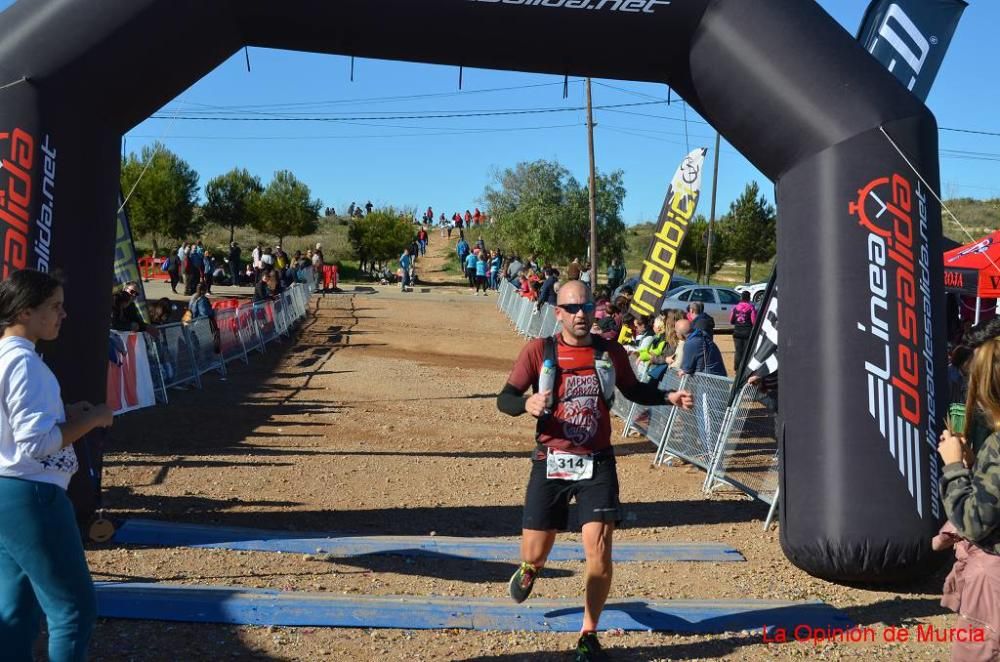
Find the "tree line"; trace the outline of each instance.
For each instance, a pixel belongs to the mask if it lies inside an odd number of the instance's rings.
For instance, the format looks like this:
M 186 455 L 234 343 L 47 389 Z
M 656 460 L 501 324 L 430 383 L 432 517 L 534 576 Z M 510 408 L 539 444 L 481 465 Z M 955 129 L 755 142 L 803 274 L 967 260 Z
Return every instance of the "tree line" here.
M 535 254 L 555 263 L 564 263 L 587 255 L 589 243 L 589 188 L 578 181 L 565 167 L 554 161 L 538 160 L 495 171 L 483 195 L 483 201 L 494 223 L 481 230 L 485 240 L 521 255 Z M 752 263 L 769 260 L 776 252 L 776 216 L 774 208 L 761 193 L 758 183 L 750 182 L 725 215 L 716 223 L 713 235 L 711 264 L 706 264 L 708 221 L 701 214 L 692 220 L 678 256 L 679 266 L 696 274 L 699 280 L 714 275 L 726 261 L 736 260 L 745 266 L 745 280 L 749 281 Z M 618 170 L 607 174 L 598 172 L 596 176 L 596 209 L 598 250 L 602 265 L 606 266 L 614 258 L 624 259 L 627 230 L 621 216 L 626 192 L 623 172 Z
M 128 209 L 133 233 L 150 236 L 157 251 L 161 240 L 183 240 L 200 234 L 207 224 L 229 229 L 231 242 L 234 237 L 236 228 L 251 227 L 262 234 L 275 237 L 280 245 L 285 237 L 308 235 L 317 231 L 322 201 L 312 198 L 310 188 L 289 170 L 277 170 L 266 186 L 259 178 L 245 169 L 235 168 L 208 181 L 205 187 L 204 204 L 198 205 L 199 175 L 187 162 L 158 142 L 141 149 L 141 154 L 130 153 L 121 160 L 121 187 L 128 200 Z

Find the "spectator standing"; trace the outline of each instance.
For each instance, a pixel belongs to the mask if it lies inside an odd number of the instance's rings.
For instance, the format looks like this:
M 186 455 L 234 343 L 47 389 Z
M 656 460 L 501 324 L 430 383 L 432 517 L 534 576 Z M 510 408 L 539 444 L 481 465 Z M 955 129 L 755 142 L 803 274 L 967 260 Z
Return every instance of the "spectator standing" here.
M 682 372 L 689 375 L 700 373 L 722 376 L 727 374 L 721 352 L 714 342 L 711 326 L 699 315 L 692 325 L 692 329 L 685 339 L 683 354 Z
M 692 324 L 692 328 L 701 328 L 706 331 L 710 335 L 714 334 L 715 323 L 713 318 L 704 312 L 704 303 L 699 301 L 695 301 L 688 304 L 687 318 Z
M 467 209 L 464 216 L 464 220 L 466 228 L 472 228 L 472 216 L 471 211 Z
M 268 285 L 270 273 L 270 270 L 262 269 L 260 273 L 260 279 L 256 284 L 254 290 L 253 302 L 255 303 L 269 300 L 271 296 L 271 291 Z
M 167 256 L 166 270 L 170 279 L 170 286 L 173 293 L 177 293 L 177 286 L 181 279 L 181 266 L 183 262 L 183 258 L 179 257 L 178 252 Z
M 463 235 L 459 240 L 456 246 L 456 251 L 460 264 L 464 270 L 464 267 L 466 258 L 470 252 L 470 248 Z
M 206 318 L 214 318 L 215 313 L 208 296 L 210 293 L 205 283 L 200 283 L 195 293 L 188 302 L 188 309 L 191 314 L 191 319 Z
M 421 256 L 425 255 L 429 237 L 428 233 L 426 229 L 422 227 L 417 234 L 417 239 Z
M 502 259 L 497 250 L 493 250 L 491 253 L 489 263 L 489 284 L 491 289 L 498 290 L 499 288 L 499 275 L 502 263 Z
M 0 420 L 0 624 L 5 660 L 31 660 L 39 629 L 39 617 L 44 611 L 48 633 L 48 659 L 56 661 L 84 661 L 97 615 L 96 598 L 72 504 L 66 494 L 67 485 L 79 466 L 72 444 L 96 428 L 112 426 L 113 412 L 105 405 L 82 402 L 64 406 L 58 381 L 37 353 L 36 344 L 39 340 L 56 341 L 65 316 L 62 284 L 48 274 L 21 269 L 0 284 L 0 315 L 2 334 L 0 341 L 0 392 L 4 393 Z
M 263 255 L 263 249 L 261 244 L 259 241 L 253 250 L 251 255 L 253 268 L 255 273 L 255 279 L 260 279 L 260 272 L 262 268 L 262 264 L 261 259 Z
M 147 328 L 147 324 L 143 319 L 137 305 L 138 288 L 136 284 L 128 283 L 118 292 L 113 295 L 111 319 L 111 328 L 118 331 L 127 332 L 144 332 Z
M 1000 338 L 994 337 L 973 339 L 974 353 L 970 360 L 965 426 L 962 430 L 947 429 L 941 433 L 938 451 L 942 459 L 941 497 L 947 522 L 933 542 L 933 549 L 940 550 L 954 546 L 956 561 L 944 583 L 941 605 L 959 614 L 955 627 L 967 631 L 974 628 L 983 630 L 985 642 L 972 637 L 955 638 L 952 642 L 951 659 L 963 661 L 980 660 L 996 660 L 1000 644 L 997 626 L 1000 621 L 1000 591 L 997 587 L 997 579 L 1000 575 L 1000 537 L 997 532 L 997 524 L 1000 520 L 1000 436 L 997 429 L 1000 420 Z
M 241 262 L 241 249 L 238 244 L 234 241 L 230 246 L 228 258 L 231 277 L 233 286 L 237 286 L 240 284 Z
M 966 403 L 968 387 L 968 378 L 970 362 L 974 351 L 965 345 L 960 345 L 953 350 L 950 356 L 950 361 L 948 366 L 949 398 L 949 403 Z
M 558 281 L 559 273 L 556 269 L 548 267 L 543 270 L 544 279 L 539 292 L 536 309 L 540 310 L 542 305 L 555 305 L 557 300 L 557 294 L 555 290 L 555 286 Z
M 374 207 L 374 206 L 370 200 L 365 204 L 366 215 L 370 215 L 371 214 Z
M 477 255 L 475 264 L 476 276 L 475 280 L 476 284 L 476 292 L 477 294 L 481 287 L 483 296 L 488 296 L 487 289 L 487 276 L 489 268 L 488 261 L 488 256 L 484 250 Z
M 216 267 L 216 261 L 214 256 L 211 251 L 206 250 L 203 255 L 203 275 L 202 282 L 206 285 L 208 293 L 211 293 L 211 287 L 214 282 L 214 275 Z
M 401 291 L 406 292 L 408 287 L 410 286 L 410 274 L 412 266 L 412 257 L 409 249 L 404 249 L 404 250 L 399 260 L 399 264 L 401 280 Z
M 184 274 L 185 290 L 185 295 L 189 296 L 193 295 L 201 279 L 202 262 L 200 255 L 192 249 L 188 254 L 185 264 Z
M 624 283 L 626 276 L 626 271 L 620 259 L 616 257 L 613 258 L 607 271 L 608 285 L 609 290 L 613 292 Z
M 524 264 L 519 259 L 517 255 L 513 255 L 509 264 L 508 265 L 506 275 L 509 280 L 514 280 L 524 268 Z
M 734 361 L 734 374 L 738 371 L 746 350 L 747 345 L 757 318 L 756 310 L 750 302 L 750 294 L 747 290 L 741 293 L 741 301 L 732 310 L 730 316 L 730 322 L 733 326 L 733 335 L 735 348 Z
M 261 270 L 272 270 L 275 266 L 275 260 L 271 248 L 268 247 L 263 249 L 260 259 Z
M 478 259 L 476 255 L 470 252 L 466 255 L 464 264 L 465 268 L 465 273 L 469 283 L 471 292 L 476 293 L 476 274 Z

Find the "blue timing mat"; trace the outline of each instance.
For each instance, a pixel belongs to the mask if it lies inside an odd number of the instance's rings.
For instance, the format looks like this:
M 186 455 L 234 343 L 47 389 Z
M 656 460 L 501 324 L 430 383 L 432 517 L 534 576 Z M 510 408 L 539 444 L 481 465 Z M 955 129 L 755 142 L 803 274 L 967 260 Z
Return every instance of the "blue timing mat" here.
M 117 531 L 113 539 L 118 544 L 157 546 L 179 546 L 254 551 L 312 554 L 326 554 L 336 557 L 348 557 L 372 554 L 388 554 L 406 556 L 444 556 L 486 561 L 519 559 L 519 542 L 484 538 L 466 538 L 431 536 L 348 536 L 326 533 L 301 533 L 175 523 L 149 520 L 135 519 L 126 521 Z M 613 549 L 614 561 L 710 561 L 717 562 L 746 561 L 740 552 L 727 545 L 716 543 L 616 543 Z M 584 560 L 583 546 L 578 543 L 557 543 L 548 559 L 552 561 Z
M 128 583 L 96 583 L 99 617 L 151 620 L 257 625 L 424 629 L 463 629 L 513 631 L 578 632 L 584 612 L 579 600 L 530 600 L 520 606 L 508 600 L 399 596 L 335 596 L 327 594 L 232 587 L 198 587 L 175 585 Z M 608 629 L 705 634 L 778 627 L 848 628 L 853 624 L 845 614 L 821 602 L 741 601 L 611 601 L 602 612 L 601 626 Z

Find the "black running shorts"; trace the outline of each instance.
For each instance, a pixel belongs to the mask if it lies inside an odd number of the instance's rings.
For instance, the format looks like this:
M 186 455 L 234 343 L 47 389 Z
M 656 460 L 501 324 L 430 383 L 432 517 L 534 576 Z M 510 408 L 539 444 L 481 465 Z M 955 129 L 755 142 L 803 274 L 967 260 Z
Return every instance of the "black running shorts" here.
M 609 452 L 594 459 L 594 471 L 591 479 L 576 481 L 546 478 L 546 460 L 533 459 L 523 514 L 523 528 L 534 530 L 568 530 L 569 502 L 575 497 L 577 508 L 577 518 L 579 526 L 593 521 L 621 523 L 619 496 L 619 486 L 614 455 Z

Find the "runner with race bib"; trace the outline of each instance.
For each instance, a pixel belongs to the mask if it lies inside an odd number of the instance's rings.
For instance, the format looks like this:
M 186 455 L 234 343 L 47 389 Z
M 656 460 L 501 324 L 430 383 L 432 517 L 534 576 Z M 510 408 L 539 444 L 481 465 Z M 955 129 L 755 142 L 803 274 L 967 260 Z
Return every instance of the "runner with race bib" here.
M 691 410 L 694 401 L 687 391 L 660 392 L 656 385 L 637 381 L 622 346 L 591 334 L 595 311 L 587 287 L 579 281 L 568 281 L 558 292 L 556 316 L 563 329 L 556 337 L 532 340 L 523 348 L 497 401 L 500 411 L 516 417 L 526 412 L 537 418 L 536 443 L 524 506 L 521 550 L 522 562 L 510 581 L 511 596 L 517 603 L 526 600 L 553 546 L 557 532 L 568 528 L 568 503 L 575 497 L 586 557 L 586 581 L 584 618 L 575 658 L 579 662 L 604 659 L 596 634 L 598 621 L 610 589 L 612 573 L 611 551 L 613 530 L 621 518 L 617 470 L 611 440 L 610 410 L 616 387 L 630 400 L 644 406 L 668 404 Z M 530 387 L 535 394 L 523 398 Z

